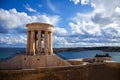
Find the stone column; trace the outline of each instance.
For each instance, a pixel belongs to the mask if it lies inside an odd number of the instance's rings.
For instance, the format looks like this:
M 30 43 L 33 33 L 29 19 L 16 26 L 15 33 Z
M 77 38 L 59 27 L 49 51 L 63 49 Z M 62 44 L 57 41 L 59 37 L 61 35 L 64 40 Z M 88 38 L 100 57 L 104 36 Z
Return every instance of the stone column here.
M 38 34 L 38 53 L 39 55 L 42 51 L 40 50 L 42 50 L 41 37 L 41 31 L 39 29 Z
M 48 54 L 48 43 L 49 45 L 48 37 L 48 33 L 49 32 L 45 31 L 44 40 L 44 52 L 47 56 Z
M 53 52 L 52 45 L 52 32 L 49 32 L 49 53 L 51 56 Z
M 35 32 L 33 31 L 31 31 L 31 44 L 30 53 L 34 53 L 32 54 L 35 55 Z
M 26 52 L 28 56 L 30 52 L 30 42 L 31 32 L 29 31 L 27 31 L 27 49 Z
M 35 54 L 37 54 L 37 46 L 36 48 L 37 42 L 36 43 L 37 40 L 37 33 L 35 31 Z

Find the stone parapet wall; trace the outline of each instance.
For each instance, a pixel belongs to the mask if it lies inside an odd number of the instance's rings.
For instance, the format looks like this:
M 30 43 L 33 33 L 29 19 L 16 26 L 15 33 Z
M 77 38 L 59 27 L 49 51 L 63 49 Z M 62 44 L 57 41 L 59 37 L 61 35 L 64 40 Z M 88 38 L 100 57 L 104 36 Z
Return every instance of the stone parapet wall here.
M 71 61 L 73 60 L 68 60 L 69 63 L 73 65 L 83 65 L 85 63 L 83 61 L 79 61 L 75 60 Z
M 89 76 L 88 74 L 88 80 L 120 80 L 120 63 L 103 63 L 105 64 L 102 63 L 100 64 L 94 64 L 88 65 L 88 72 Z
M 0 70 L 0 80 L 120 80 L 120 63 L 107 63 L 105 64 L 91 64 L 79 66 L 73 66 L 59 67 L 55 67 L 41 68 L 31 69 L 15 70 Z

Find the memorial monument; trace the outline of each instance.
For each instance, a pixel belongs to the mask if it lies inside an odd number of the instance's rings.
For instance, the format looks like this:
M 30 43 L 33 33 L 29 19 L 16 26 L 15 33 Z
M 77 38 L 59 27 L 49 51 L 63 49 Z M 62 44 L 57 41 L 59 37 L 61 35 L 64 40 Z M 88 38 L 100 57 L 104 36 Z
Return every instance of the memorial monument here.
M 52 35 L 54 26 L 50 24 L 45 23 L 41 23 L 35 22 L 34 23 L 30 23 L 26 25 L 27 29 L 27 43 L 26 54 L 23 55 L 23 54 L 16 55 L 16 56 L 10 59 L 6 60 L 0 62 L 0 69 L 27 69 L 36 68 L 45 67 L 62 66 L 71 66 L 71 65 L 68 61 L 64 60 L 55 54 L 53 53 L 52 42 Z
M 28 55 L 33 54 L 34 55 L 38 54 L 51 55 L 53 54 L 52 43 L 52 34 L 54 26 L 49 24 L 43 23 L 31 23 L 26 25 L 27 27 L 27 52 L 26 50 L 27 54 Z M 44 51 L 42 54 L 42 39 L 44 42 Z

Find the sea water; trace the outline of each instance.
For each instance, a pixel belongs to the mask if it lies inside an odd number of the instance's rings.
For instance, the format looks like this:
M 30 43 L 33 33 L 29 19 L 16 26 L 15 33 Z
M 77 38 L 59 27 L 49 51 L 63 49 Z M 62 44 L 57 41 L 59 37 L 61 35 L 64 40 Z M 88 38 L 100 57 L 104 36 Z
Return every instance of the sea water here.
M 120 52 L 105 52 L 101 50 L 88 50 L 86 51 L 81 51 L 77 52 L 73 51 L 59 52 L 57 54 L 61 57 L 65 59 L 74 59 L 87 58 L 95 58 L 93 57 L 97 54 L 102 54 L 103 55 L 107 53 L 111 56 L 113 61 L 115 61 L 120 62 Z
M 27 49 L 23 48 L 0 48 L 0 60 L 3 60 L 11 58 L 17 55 L 18 52 L 23 52 Z
M 65 59 L 73 59 L 88 58 L 92 58 L 97 54 L 106 54 L 107 53 L 112 57 L 113 61 L 117 61 L 120 62 L 120 52 L 105 52 L 101 50 L 89 50 L 85 51 L 76 51 L 78 52 L 72 51 L 58 52 L 57 55 Z M 17 53 L 21 52 L 25 52 L 27 50 L 24 48 L 0 48 L 0 60 L 3 60 L 11 58 L 17 55 Z

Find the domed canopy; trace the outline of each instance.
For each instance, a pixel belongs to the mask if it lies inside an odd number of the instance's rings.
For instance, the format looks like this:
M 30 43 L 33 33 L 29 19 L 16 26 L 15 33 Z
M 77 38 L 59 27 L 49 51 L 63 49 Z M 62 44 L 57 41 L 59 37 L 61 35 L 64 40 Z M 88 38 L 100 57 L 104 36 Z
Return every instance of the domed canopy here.
M 30 23 L 26 25 L 28 29 L 28 31 L 31 30 L 39 30 L 48 31 L 52 32 L 54 27 L 53 25 L 45 23 L 33 22 L 35 23 Z

